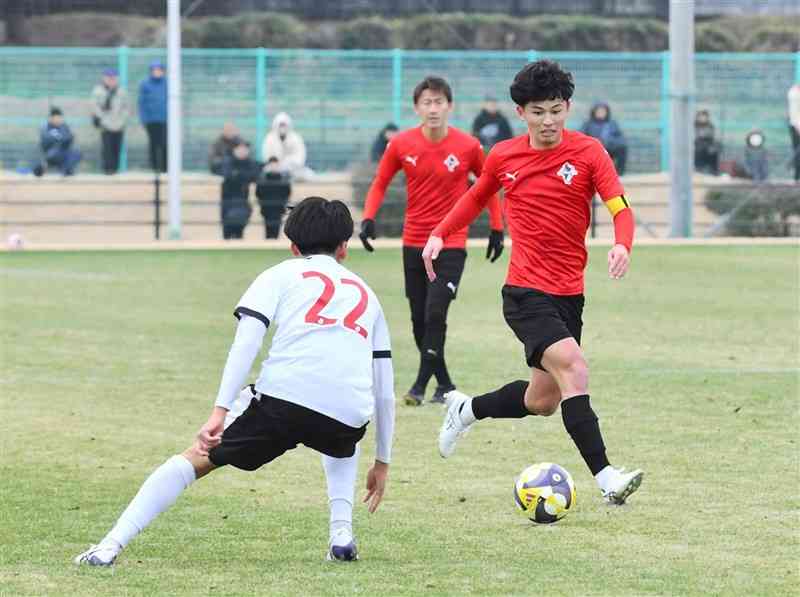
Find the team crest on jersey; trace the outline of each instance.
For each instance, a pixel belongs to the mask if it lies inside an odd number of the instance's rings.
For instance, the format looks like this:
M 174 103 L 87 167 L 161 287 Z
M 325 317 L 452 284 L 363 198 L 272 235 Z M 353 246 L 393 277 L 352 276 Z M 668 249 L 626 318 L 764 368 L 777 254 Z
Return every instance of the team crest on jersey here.
M 447 157 L 444 161 L 445 166 L 448 168 L 449 172 L 453 172 L 459 165 L 460 163 L 456 156 L 451 153 Z
M 570 185 L 573 178 L 578 174 L 578 170 L 569 162 L 565 162 L 560 168 L 556 174 L 561 177 L 563 181 L 566 185 Z

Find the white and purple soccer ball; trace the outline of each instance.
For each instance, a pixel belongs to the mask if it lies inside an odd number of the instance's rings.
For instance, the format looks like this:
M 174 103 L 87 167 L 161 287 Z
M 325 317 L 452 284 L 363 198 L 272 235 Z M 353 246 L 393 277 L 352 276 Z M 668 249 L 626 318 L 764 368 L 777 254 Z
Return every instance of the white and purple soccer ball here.
M 515 503 L 523 515 L 534 523 L 545 524 L 556 522 L 568 514 L 575 505 L 576 495 L 574 482 L 570 474 L 561 466 L 551 463 L 538 463 L 524 469 L 515 482 L 514 493 Z

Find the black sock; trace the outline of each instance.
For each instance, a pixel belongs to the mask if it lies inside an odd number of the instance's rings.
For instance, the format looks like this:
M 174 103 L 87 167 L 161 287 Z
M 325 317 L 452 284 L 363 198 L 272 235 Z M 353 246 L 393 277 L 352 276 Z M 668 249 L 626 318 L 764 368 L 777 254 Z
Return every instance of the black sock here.
M 413 385 L 413 388 L 421 393 L 424 392 L 430 379 L 434 374 L 436 362 L 422 354 L 420 359 L 420 363 L 417 378 Z
M 437 387 L 444 388 L 448 391 L 455 388 L 455 387 L 449 375 L 446 364 L 443 358 L 437 362 L 434 372 L 437 380 Z
M 472 411 L 476 419 L 491 418 L 521 418 L 531 415 L 525 406 L 524 399 L 529 382 L 522 380 L 518 380 L 508 384 L 497 390 L 473 398 L 471 403 Z
M 604 444 L 597 417 L 590 405 L 589 395 L 579 395 L 563 400 L 561 404 L 562 416 L 565 427 L 593 475 L 597 474 L 604 468 L 609 465 Z

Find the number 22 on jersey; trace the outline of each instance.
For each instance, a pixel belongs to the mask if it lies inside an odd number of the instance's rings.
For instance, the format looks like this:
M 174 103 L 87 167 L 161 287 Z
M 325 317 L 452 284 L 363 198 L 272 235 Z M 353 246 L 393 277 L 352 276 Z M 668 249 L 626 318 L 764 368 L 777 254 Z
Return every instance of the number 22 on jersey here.
M 305 316 L 305 321 L 310 324 L 328 326 L 336 324 L 338 319 L 325 316 L 322 312 L 332 299 L 336 291 L 335 285 L 332 279 L 321 272 L 313 271 L 307 271 L 302 274 L 304 278 L 317 278 L 321 280 L 324 286 L 322 292 Z M 354 331 L 364 338 L 368 336 L 367 330 L 356 321 L 366 311 L 368 303 L 368 295 L 363 285 L 354 279 L 342 278 L 340 283 L 354 286 L 359 290 L 360 300 L 344 318 L 343 323 L 344 327 Z

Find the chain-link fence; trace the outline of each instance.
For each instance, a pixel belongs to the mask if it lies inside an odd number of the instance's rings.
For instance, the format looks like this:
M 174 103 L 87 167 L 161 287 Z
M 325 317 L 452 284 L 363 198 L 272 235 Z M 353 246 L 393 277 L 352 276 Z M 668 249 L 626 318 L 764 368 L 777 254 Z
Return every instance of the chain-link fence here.
M 663 172 L 669 168 L 669 53 L 569 53 L 360 50 L 186 49 L 183 55 L 184 165 L 187 170 L 205 170 L 208 147 L 226 121 L 234 121 L 258 150 L 276 112 L 289 112 L 308 146 L 309 166 L 318 171 L 340 171 L 368 159 L 369 149 L 378 131 L 390 120 L 405 128 L 416 124 L 411 97 L 416 82 L 431 73 L 446 77 L 455 91 L 452 125 L 469 130 L 487 92 L 499 96 L 501 109 L 520 133 L 523 128 L 508 97 L 508 86 L 515 73 L 528 61 L 544 57 L 556 60 L 574 73 L 577 89 L 568 126 L 578 129 L 595 101 L 608 102 L 629 143 L 627 173 Z M 61 107 L 84 155 L 83 172 L 100 171 L 99 135 L 90 122 L 88 98 L 104 67 L 115 66 L 135 108 L 139 84 L 146 78 L 150 60 L 166 57 L 163 49 L 105 48 L 8 48 L 0 48 L 0 158 L 5 169 L 26 168 L 36 153 L 37 135 L 51 105 Z M 786 113 L 786 92 L 794 80 L 800 80 L 800 54 L 697 54 L 695 107 L 709 110 L 722 146 L 722 159 L 742 161 L 745 133 L 756 127 L 765 132 L 771 177 L 789 177 L 790 144 Z M 123 163 L 126 169 L 147 169 L 147 138 L 134 113 L 127 129 Z

